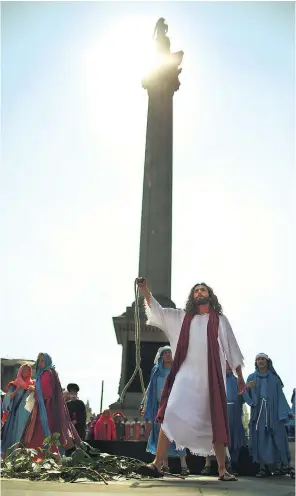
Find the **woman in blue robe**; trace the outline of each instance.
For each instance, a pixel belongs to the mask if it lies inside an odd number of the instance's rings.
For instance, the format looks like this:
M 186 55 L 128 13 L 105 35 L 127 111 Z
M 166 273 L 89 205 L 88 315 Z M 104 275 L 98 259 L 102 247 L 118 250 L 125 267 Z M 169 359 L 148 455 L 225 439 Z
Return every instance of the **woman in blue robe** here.
M 7 412 L 7 418 L 4 424 L 2 435 L 1 452 L 4 458 L 7 449 L 20 441 L 25 427 L 31 413 L 25 409 L 26 401 L 30 393 L 35 390 L 34 383 L 36 382 L 31 379 L 32 375 L 32 369 L 29 365 L 25 364 L 20 367 L 15 381 L 10 382 L 7 388 L 7 393 L 4 398 L 2 407 L 5 412 Z
M 146 451 L 155 455 L 157 447 L 161 424 L 155 423 L 155 420 L 159 406 L 162 392 L 166 379 L 170 372 L 172 359 L 171 346 L 164 346 L 158 350 L 155 360 L 146 394 L 141 404 L 141 411 L 144 415 L 145 420 L 151 422 L 151 430 L 147 444 Z M 176 457 L 180 458 L 182 475 L 188 475 L 189 472 L 186 461 L 186 449 L 177 451 L 175 443 L 171 443 L 163 467 L 163 471 L 169 471 L 168 464 L 168 457 Z
M 241 448 L 246 446 L 246 439 L 245 432 L 242 421 L 243 412 L 244 396 L 239 394 L 237 379 L 234 375 L 227 361 L 226 364 L 226 387 L 227 399 L 228 419 L 230 439 L 230 445 L 229 449 L 231 461 L 231 464 L 237 464 Z
M 239 394 L 237 378 L 234 375 L 227 361 L 226 362 L 226 391 L 227 401 L 228 419 L 230 440 L 229 453 L 226 457 L 226 462 L 227 470 L 234 475 L 238 475 L 234 469 L 233 471 L 235 465 L 237 465 L 238 460 L 241 448 L 247 446 L 245 432 L 242 422 L 244 395 Z M 200 475 L 207 476 L 212 475 L 212 465 L 211 461 L 217 458 L 214 456 L 207 456 L 205 460 L 205 465 Z
M 271 474 L 272 466 L 288 466 L 291 458 L 288 441 L 288 438 L 285 426 L 292 414 L 291 410 L 283 392 L 283 383 L 273 367 L 272 360 L 265 354 L 261 353 L 256 356 L 255 365 L 256 370 L 247 378 L 247 392 L 244 396 L 251 408 L 250 427 L 250 440 L 249 445 L 251 454 L 254 462 L 260 464 L 260 470 L 256 477 L 265 477 Z M 279 469 L 274 474 L 280 474 Z

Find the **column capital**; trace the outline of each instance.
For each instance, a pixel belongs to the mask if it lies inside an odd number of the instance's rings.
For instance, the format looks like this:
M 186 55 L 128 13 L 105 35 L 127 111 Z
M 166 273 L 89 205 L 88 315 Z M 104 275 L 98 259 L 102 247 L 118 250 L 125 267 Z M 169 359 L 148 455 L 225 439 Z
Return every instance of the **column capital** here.
M 149 96 L 161 89 L 166 88 L 173 93 L 179 89 L 180 85 L 179 76 L 183 69 L 179 67 L 181 65 L 184 53 L 181 50 L 180 52 L 172 53 L 167 54 L 160 59 L 160 63 L 148 74 L 142 79 L 142 87 L 148 91 Z

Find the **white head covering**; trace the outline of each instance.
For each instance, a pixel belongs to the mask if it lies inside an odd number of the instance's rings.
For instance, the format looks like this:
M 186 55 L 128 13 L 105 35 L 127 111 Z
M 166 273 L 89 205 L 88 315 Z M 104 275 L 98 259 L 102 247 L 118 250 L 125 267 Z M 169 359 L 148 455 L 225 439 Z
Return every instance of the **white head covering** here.
M 269 359 L 268 355 L 267 355 L 263 353 L 259 353 L 258 355 L 257 353 L 256 360 L 259 358 L 265 358 L 266 360 L 270 360 Z
M 164 352 L 172 352 L 171 347 L 167 345 L 168 346 L 161 347 L 159 348 L 154 360 L 154 364 L 157 365 L 160 358 Z
M 278 376 L 279 379 L 281 383 L 282 387 L 284 386 L 281 379 L 274 368 L 273 363 L 271 359 L 267 354 L 263 353 L 258 353 L 255 360 L 255 366 L 257 369 L 256 360 L 259 358 L 264 358 L 266 359 L 268 363 L 268 367 L 269 371 L 273 373 L 274 375 Z

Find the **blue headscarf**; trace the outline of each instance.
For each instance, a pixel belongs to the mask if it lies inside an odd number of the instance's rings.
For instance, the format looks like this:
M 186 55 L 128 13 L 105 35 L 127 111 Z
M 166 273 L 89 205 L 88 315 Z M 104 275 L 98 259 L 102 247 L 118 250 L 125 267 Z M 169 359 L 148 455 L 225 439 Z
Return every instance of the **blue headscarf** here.
M 35 387 L 37 398 L 39 409 L 41 423 L 43 431 L 45 438 L 51 434 L 48 422 L 47 414 L 42 393 L 41 384 L 41 377 L 44 372 L 53 368 L 52 359 L 47 353 L 40 353 L 37 360 L 36 365 L 36 382 Z M 45 367 L 40 369 L 39 364 L 39 359 L 40 355 L 43 355 L 45 362 Z
M 159 349 L 154 362 L 155 364 L 152 370 L 149 384 L 147 390 L 147 399 L 146 408 L 144 416 L 145 420 L 154 422 L 155 418 L 156 418 L 158 405 L 157 404 L 157 378 L 161 376 L 165 376 L 168 370 L 164 368 L 163 359 L 163 353 L 168 351 L 170 352 L 172 351 L 170 346 L 164 346 Z

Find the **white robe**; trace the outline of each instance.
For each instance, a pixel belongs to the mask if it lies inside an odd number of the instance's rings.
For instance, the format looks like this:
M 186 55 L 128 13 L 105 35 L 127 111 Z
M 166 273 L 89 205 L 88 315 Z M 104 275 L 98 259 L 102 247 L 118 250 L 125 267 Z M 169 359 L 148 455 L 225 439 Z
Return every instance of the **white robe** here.
M 177 449 L 187 448 L 194 454 L 202 456 L 213 454 L 208 373 L 207 330 L 209 314 L 195 315 L 191 323 L 188 351 L 187 355 L 176 377 L 168 402 L 162 426 L 163 431 L 171 442 L 175 441 Z M 162 308 L 155 299 L 151 296 L 151 308 L 146 303 L 147 324 L 160 328 L 166 335 L 170 343 L 174 357 L 184 317 L 186 311 L 178 309 Z M 226 389 L 226 359 L 234 371 L 239 366 L 243 366 L 243 357 L 227 318 L 223 315 L 219 315 L 219 321 L 218 340 L 221 365 Z

